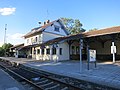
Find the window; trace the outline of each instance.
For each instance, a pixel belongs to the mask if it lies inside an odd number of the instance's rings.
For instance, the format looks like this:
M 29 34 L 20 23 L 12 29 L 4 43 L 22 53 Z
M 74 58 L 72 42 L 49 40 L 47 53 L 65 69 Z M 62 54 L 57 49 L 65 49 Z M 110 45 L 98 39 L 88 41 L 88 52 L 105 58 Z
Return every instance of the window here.
M 35 42 L 39 41 L 37 40 L 38 38 L 36 36 L 35 41 Z
M 61 26 L 61 29 L 65 29 L 64 26 Z
M 40 49 L 37 49 L 37 54 L 40 54 Z
M 59 27 L 57 26 L 55 26 L 55 31 L 59 32 Z
M 46 49 L 46 54 L 50 54 L 50 49 L 48 49 L 50 48 Z
M 56 48 L 52 48 L 52 54 L 55 55 L 56 53 Z
M 44 55 L 44 49 L 41 49 L 42 53 L 41 51 L 41 54 Z
M 59 49 L 59 54 L 62 55 L 62 48 Z

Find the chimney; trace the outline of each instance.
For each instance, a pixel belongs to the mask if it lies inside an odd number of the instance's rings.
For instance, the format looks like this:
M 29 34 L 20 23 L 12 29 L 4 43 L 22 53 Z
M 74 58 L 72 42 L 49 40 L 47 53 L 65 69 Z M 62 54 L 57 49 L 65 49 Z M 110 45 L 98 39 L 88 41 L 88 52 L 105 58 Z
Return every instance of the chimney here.
M 50 23 L 50 20 L 48 20 L 47 19 L 46 24 Z
M 46 23 L 47 22 L 44 22 L 44 26 Z

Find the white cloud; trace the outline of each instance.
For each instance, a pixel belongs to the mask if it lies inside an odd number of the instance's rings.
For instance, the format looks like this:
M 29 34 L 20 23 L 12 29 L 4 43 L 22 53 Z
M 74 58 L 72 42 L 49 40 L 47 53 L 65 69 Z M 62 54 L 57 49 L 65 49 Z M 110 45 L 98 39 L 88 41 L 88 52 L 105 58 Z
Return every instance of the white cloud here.
M 7 43 L 10 43 L 16 45 L 17 44 L 24 43 L 24 38 L 21 37 L 25 34 L 18 33 L 14 33 L 16 34 L 7 34 Z
M 16 10 L 16 8 L 0 8 L 0 14 L 3 15 L 9 15 L 13 14 Z
M 8 36 L 12 39 L 16 39 L 14 40 L 18 39 L 21 39 L 24 34 L 19 33 L 15 33 L 15 34 Z

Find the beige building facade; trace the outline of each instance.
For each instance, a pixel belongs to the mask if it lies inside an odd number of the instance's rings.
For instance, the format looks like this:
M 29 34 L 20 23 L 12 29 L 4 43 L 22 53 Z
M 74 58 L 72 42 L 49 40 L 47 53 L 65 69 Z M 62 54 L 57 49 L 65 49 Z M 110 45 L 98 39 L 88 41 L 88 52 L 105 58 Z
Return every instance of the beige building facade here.
M 15 47 L 16 51 L 16 57 L 20 57 L 19 53 L 26 54 L 27 56 L 27 58 L 33 58 L 33 59 L 45 61 L 46 60 L 56 61 L 67 60 L 80 60 L 81 56 L 82 58 L 82 60 L 87 60 L 88 62 L 89 56 L 88 50 L 96 50 L 96 59 L 99 60 L 105 61 L 106 60 L 111 60 L 111 62 L 113 58 L 113 54 L 111 52 L 111 47 L 113 42 L 116 48 L 116 52 L 114 52 L 115 60 L 120 60 L 120 26 L 112 27 L 99 30 L 91 31 L 80 33 L 73 35 L 69 35 L 69 33 L 65 28 L 61 21 L 61 20 L 57 19 L 59 20 L 51 21 L 53 22 L 47 21 L 46 24 L 40 27 L 32 29 L 30 32 L 25 35 L 24 34 L 25 41 L 24 45 L 20 47 L 17 50 Z M 81 40 L 83 41 L 81 45 L 80 39 Z M 80 53 L 80 48 L 82 48 L 81 52 Z

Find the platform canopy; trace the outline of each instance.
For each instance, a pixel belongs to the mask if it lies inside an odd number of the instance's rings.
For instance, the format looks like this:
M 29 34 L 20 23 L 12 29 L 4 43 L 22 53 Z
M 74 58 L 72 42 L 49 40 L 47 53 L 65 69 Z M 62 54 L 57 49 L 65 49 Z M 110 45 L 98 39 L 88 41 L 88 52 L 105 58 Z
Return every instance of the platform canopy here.
M 99 30 L 91 31 L 82 33 L 84 38 L 88 40 L 88 38 L 90 42 L 91 40 L 91 42 L 95 40 L 96 40 L 100 42 L 104 43 L 111 40 L 120 40 L 120 26 L 115 26 L 117 27 L 113 27 Z

